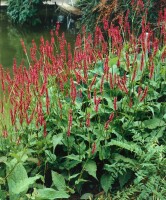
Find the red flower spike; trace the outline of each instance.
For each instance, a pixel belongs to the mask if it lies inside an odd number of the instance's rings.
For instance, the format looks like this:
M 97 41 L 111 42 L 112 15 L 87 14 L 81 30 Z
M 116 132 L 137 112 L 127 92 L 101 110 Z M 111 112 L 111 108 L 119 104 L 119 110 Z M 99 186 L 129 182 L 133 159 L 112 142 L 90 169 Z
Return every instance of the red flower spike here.
M 109 120 L 105 123 L 104 128 L 106 130 L 107 130 L 109 126 L 110 121 Z
M 44 130 L 43 135 L 45 138 L 47 136 L 46 123 L 45 121 L 44 126 L 43 132 Z
M 112 89 L 114 88 L 113 81 L 112 73 L 109 74 L 109 81 L 111 90 Z
M 140 69 L 142 72 L 144 65 L 144 54 L 142 52 L 141 59 L 141 64 Z
M 137 67 L 134 67 L 133 73 L 132 76 L 132 83 L 135 79 L 137 70 Z
M 109 117 L 109 121 L 111 122 L 112 121 L 114 117 L 114 113 L 112 113 Z
M 90 127 L 90 113 L 88 113 L 86 117 L 86 127 Z
M 5 128 L 2 133 L 2 135 L 5 139 L 6 138 L 8 137 L 8 133 L 6 128 Z
M 46 87 L 46 104 L 47 114 L 49 114 L 50 101 L 48 93 L 48 89 Z
M 130 109 L 131 108 L 133 104 L 132 98 L 130 96 L 129 105 Z
M 101 100 L 100 96 L 99 98 L 96 98 L 95 111 L 96 112 L 98 112 L 98 108 L 101 101 Z
M 114 105 L 113 103 L 114 107 L 115 112 L 117 109 L 117 97 L 114 97 Z
M 109 117 L 109 118 L 106 122 L 104 126 L 104 129 L 107 130 L 110 123 L 110 121 L 111 123 L 114 117 L 114 113 L 112 113 Z
M 93 143 L 92 148 L 92 152 L 91 150 L 92 155 L 95 153 L 96 149 L 96 143 Z
M 150 69 L 149 78 L 152 79 L 154 72 L 154 63 L 152 61 L 149 71 Z
M 16 124 L 15 123 L 15 117 L 16 117 L 13 112 L 14 111 L 10 110 L 10 114 L 12 125 Z
M 98 75 L 96 74 L 95 74 L 89 87 L 89 90 L 91 90 L 93 85 L 95 84 L 96 80 Z
M 140 96 L 142 92 L 142 89 L 139 85 L 138 90 L 138 98 Z
M 90 101 L 91 97 L 91 93 L 89 89 L 87 91 L 88 98 Z
M 72 124 L 73 119 L 72 114 L 73 110 L 72 112 L 72 109 L 69 110 L 68 119 L 68 123 L 67 136 L 70 136 Z
M 67 136 L 69 137 L 71 133 L 71 128 L 69 127 L 67 131 Z
M 141 103 L 145 98 L 147 95 L 148 89 L 147 85 L 144 91 L 140 100 Z
M 107 82 L 108 81 L 109 73 L 109 67 L 108 66 L 109 60 L 108 56 L 107 56 L 104 62 L 104 74 L 106 77 Z
M 24 53 L 27 54 L 27 52 L 24 41 L 22 40 L 24 39 L 20 39 L 20 40 Z
M 73 102 L 74 104 L 76 99 L 77 93 L 76 87 L 72 78 L 70 80 L 70 96 L 72 100 L 72 104 Z

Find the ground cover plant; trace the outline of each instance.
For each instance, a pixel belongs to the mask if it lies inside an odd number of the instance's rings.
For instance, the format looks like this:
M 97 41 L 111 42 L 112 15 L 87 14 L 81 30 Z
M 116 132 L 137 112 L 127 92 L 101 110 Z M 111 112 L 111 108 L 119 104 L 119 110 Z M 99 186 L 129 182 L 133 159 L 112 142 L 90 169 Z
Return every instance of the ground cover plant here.
M 96 199 L 98 193 L 103 192 L 103 199 L 166 199 L 166 183 L 165 179 L 166 173 L 165 145 L 166 139 L 165 133 L 166 127 L 166 69 L 165 65 L 166 53 L 166 28 L 165 24 L 166 18 L 166 10 L 162 10 L 158 23 L 159 39 L 143 18 L 141 32 L 138 38 L 134 37 L 127 25 L 127 16 L 123 24 L 113 25 L 104 20 L 103 29 L 96 27 L 94 36 L 86 32 L 86 28 L 82 28 L 82 33 L 76 37 L 74 52 L 71 50 L 71 46 L 67 42 L 64 34 L 59 35 L 59 23 L 55 31 L 51 31 L 50 41 L 46 41 L 41 37 L 39 48 L 33 40 L 29 52 L 22 39 L 21 42 L 25 56 L 29 63 L 28 67 L 24 65 L 24 61 L 18 65 L 14 59 L 12 75 L 0 66 L 1 99 L 0 104 L 0 195 L 1 199 L 9 199 L 13 200 L 24 199 L 69 199 L 75 194 L 79 194 L 82 199 Z M 109 36 L 105 40 L 105 35 Z

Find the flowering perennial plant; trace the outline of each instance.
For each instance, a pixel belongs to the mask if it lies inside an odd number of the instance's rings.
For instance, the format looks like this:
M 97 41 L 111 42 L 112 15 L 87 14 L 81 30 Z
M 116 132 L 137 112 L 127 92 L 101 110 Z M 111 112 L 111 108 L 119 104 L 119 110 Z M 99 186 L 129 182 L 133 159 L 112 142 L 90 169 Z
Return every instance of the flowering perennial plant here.
M 165 61 L 166 55 L 165 20 L 166 9 L 160 16 L 160 36 L 159 40 L 142 19 L 142 31 L 139 38 L 135 38 L 130 32 L 129 41 L 124 40 L 122 28 L 105 22 L 104 28 L 110 38 L 106 40 L 101 28 L 97 27 L 93 38 L 83 26 L 82 34 L 77 35 L 73 53 L 71 47 L 67 42 L 64 34 L 59 34 L 59 23 L 56 30 L 51 32 L 51 41 L 46 41 L 41 37 L 39 48 L 33 40 L 29 54 L 22 39 L 21 43 L 25 54 L 28 60 L 29 66 L 25 66 L 23 61 L 18 67 L 16 60 L 14 60 L 12 77 L 0 64 L 0 82 L 2 95 L 0 103 L 1 129 L 1 144 L 0 153 L 6 152 L 7 158 L 3 155 L 2 163 L 7 163 L 7 171 L 3 170 L 1 179 L 3 180 L 2 192 L 14 199 L 22 198 L 26 193 L 29 199 L 37 198 L 46 199 L 67 198 L 76 191 L 81 193 L 88 180 L 92 186 L 96 186 L 96 182 L 100 181 L 100 187 L 97 191 L 104 190 L 106 194 L 110 192 L 114 199 L 130 199 L 134 198 L 145 199 L 154 197 L 164 199 L 165 193 L 164 171 L 160 171 L 164 165 L 165 138 L 164 134 L 166 122 L 165 110 L 166 78 Z M 16 179 L 19 170 L 23 175 L 21 180 Z M 144 4 L 139 0 L 137 7 L 141 8 Z M 25 182 L 25 187 L 19 190 L 21 182 Z M 6 180 L 9 188 L 9 193 L 5 191 Z M 31 193 L 28 189 L 32 185 L 33 189 Z M 38 180 L 38 185 L 34 186 L 35 180 Z M 51 182 L 46 176 L 52 176 Z M 157 188 L 155 192 L 152 188 Z

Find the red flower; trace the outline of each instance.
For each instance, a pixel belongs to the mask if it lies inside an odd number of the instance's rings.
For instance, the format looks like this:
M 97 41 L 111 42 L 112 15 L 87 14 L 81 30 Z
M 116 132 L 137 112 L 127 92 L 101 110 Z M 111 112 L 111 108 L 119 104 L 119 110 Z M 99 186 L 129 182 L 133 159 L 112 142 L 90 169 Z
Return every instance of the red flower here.
M 114 109 L 116 112 L 117 108 L 117 97 L 114 97 Z
M 86 122 L 86 126 L 89 127 L 90 127 L 90 113 L 87 114 Z
M 146 85 L 146 87 L 140 100 L 140 102 L 144 100 L 146 96 L 148 91 L 148 87 Z
M 114 117 L 114 113 L 110 114 L 109 118 L 105 124 L 104 127 L 106 129 L 108 129 L 109 123 L 112 122 L 112 121 Z
M 8 137 L 8 133 L 6 128 L 5 128 L 2 133 L 3 137 L 6 138 Z
M 93 143 L 92 148 L 92 149 L 91 153 L 94 154 L 96 150 L 96 143 Z
M 69 110 L 68 119 L 68 125 L 67 136 L 70 136 L 72 124 L 73 119 L 72 114 L 72 109 Z

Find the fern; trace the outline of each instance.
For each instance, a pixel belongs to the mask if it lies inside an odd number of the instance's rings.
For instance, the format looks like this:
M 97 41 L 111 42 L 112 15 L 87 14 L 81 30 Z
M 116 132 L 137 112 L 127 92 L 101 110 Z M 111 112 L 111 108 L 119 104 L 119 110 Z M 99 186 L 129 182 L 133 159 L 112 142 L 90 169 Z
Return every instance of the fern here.
M 111 140 L 110 144 L 109 142 L 108 145 L 109 146 L 115 146 L 119 147 L 124 150 L 127 150 L 133 152 L 138 155 L 141 155 L 142 154 L 142 150 L 141 149 L 137 144 L 123 140 L 124 141 Z

